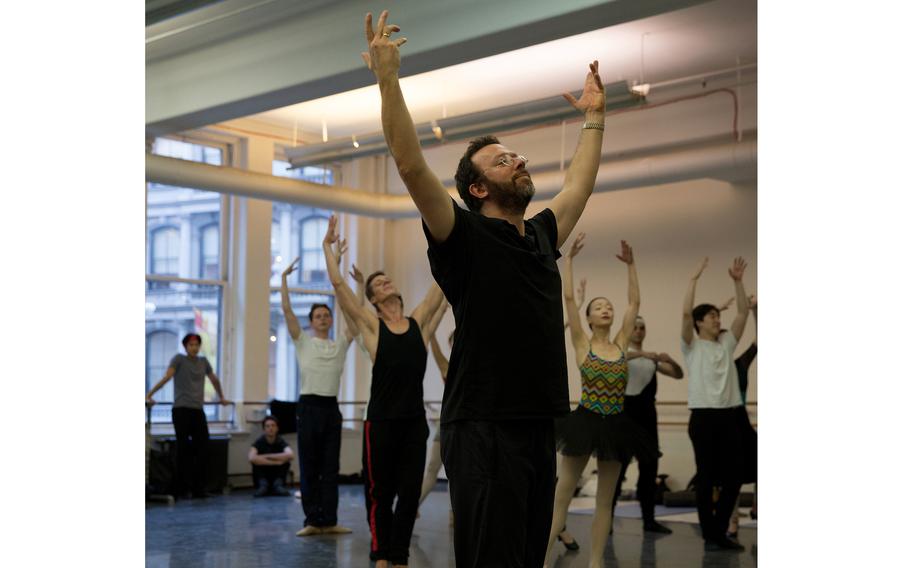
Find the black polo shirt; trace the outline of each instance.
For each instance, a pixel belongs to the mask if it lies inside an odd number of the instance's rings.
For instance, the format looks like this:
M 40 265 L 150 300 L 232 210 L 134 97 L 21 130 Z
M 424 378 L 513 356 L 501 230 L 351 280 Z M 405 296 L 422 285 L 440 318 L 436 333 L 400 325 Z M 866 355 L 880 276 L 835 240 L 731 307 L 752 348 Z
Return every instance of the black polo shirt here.
M 429 245 L 428 255 L 432 273 L 453 308 L 456 330 L 444 394 L 441 419 L 443 423 L 459 420 L 493 420 L 523 418 L 546 418 L 568 413 L 568 393 L 561 282 L 556 260 L 557 225 L 553 211 L 546 209 L 526 222 L 524 238 L 508 221 L 488 217 L 462 209 L 453 201 L 455 225 L 445 243 L 436 244 L 425 223 L 424 230 Z

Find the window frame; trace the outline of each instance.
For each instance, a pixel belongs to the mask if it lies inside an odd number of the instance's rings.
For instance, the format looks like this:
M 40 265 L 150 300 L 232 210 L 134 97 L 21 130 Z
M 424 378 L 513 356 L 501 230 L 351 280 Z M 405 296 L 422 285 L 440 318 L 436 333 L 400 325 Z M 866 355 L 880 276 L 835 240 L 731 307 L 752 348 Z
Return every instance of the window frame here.
M 205 235 L 207 231 L 214 230 L 216 232 L 218 255 L 217 261 L 219 280 L 220 280 L 222 260 L 221 253 L 221 241 L 222 237 L 220 229 L 220 221 L 212 221 L 199 227 L 198 271 L 197 273 L 200 279 L 206 279 Z
M 155 274 L 152 270 L 154 259 L 154 242 L 145 244 L 149 257 L 146 268 L 145 280 L 154 287 L 154 283 L 182 283 L 209 286 L 215 286 L 219 288 L 217 343 L 217 360 L 211 362 L 221 376 L 221 371 L 224 367 L 224 333 L 228 326 L 229 310 L 225 309 L 225 299 L 228 292 L 228 284 L 227 280 L 230 245 L 231 200 L 229 195 L 207 190 L 199 190 L 219 194 L 219 217 L 200 226 L 195 231 L 198 235 L 198 255 L 197 274 L 200 278 L 188 278 L 167 274 Z M 233 149 L 235 141 L 222 137 L 170 136 L 155 137 L 204 146 L 221 151 L 221 165 L 207 164 L 215 167 L 232 167 L 234 159 Z M 204 265 L 203 242 L 204 231 L 213 226 L 217 229 L 219 242 L 218 279 L 202 278 Z M 178 230 L 178 241 L 181 228 L 170 223 L 165 223 L 145 232 L 145 239 L 153 238 L 155 233 L 162 229 L 170 228 Z M 145 184 L 145 221 L 148 229 L 148 205 L 149 183 Z M 220 406 L 216 406 L 210 419 L 220 420 L 224 415 Z M 146 337 L 159 331 L 167 331 L 166 327 L 148 332 Z M 193 259 L 189 258 L 190 266 L 193 267 Z M 194 247 L 190 247 L 191 256 Z M 179 273 L 179 255 L 178 257 L 178 275 Z M 207 404 L 206 410 L 212 406 Z
M 179 266 L 180 230 L 179 226 L 168 223 L 156 227 L 148 232 L 148 237 L 152 240 L 148 247 L 149 255 L 147 270 L 147 274 L 159 276 L 172 276 L 177 277 L 179 273 Z M 173 273 L 161 273 L 155 272 L 156 256 L 156 235 L 165 231 L 173 231 L 176 233 L 177 249 L 177 271 Z
M 313 213 L 300 219 L 298 223 L 298 245 L 297 249 L 300 257 L 300 265 L 298 273 L 297 282 L 301 285 L 316 283 L 324 283 L 328 282 L 328 275 L 327 268 L 321 271 L 325 274 L 325 278 L 319 280 L 309 279 L 304 281 L 305 263 L 306 253 L 311 253 L 316 252 L 318 256 L 322 256 L 322 249 L 321 240 L 317 239 L 318 245 L 310 249 L 304 248 L 304 228 L 308 223 L 313 222 L 325 221 L 328 225 L 329 217 L 319 214 Z M 317 236 L 319 232 L 317 229 Z

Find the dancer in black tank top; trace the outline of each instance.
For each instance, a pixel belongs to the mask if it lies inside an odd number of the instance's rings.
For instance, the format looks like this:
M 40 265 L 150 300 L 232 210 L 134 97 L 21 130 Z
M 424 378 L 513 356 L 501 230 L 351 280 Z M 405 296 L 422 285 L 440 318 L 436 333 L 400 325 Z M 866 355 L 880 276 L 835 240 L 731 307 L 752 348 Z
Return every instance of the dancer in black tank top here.
M 629 380 L 626 387 L 625 400 L 625 411 L 632 420 L 640 425 L 658 445 L 658 425 L 656 405 L 656 397 L 658 385 L 657 373 L 681 380 L 684 375 L 682 367 L 666 353 L 644 351 L 643 344 L 647 332 L 644 319 L 640 316 L 635 319 L 635 325 L 630 337 L 629 349 L 627 353 L 629 364 Z M 658 474 L 658 460 L 640 460 L 638 464 L 639 471 L 636 492 L 641 510 L 644 531 L 668 534 L 673 531 L 655 520 L 655 485 Z M 629 462 L 624 462 L 619 477 L 613 499 L 614 511 Z
M 337 218 L 332 215 L 323 244 L 327 267 L 340 307 L 358 327 L 373 364 L 371 395 L 364 427 L 363 450 L 363 469 L 367 515 L 371 533 L 370 559 L 376 561 L 376 568 L 407 565 L 409 544 L 417 511 L 429 432 L 425 416 L 422 384 L 427 360 L 426 344 L 441 319 L 433 317 L 444 298 L 441 289 L 435 284 L 409 318 L 403 315 L 403 299 L 389 277 L 381 272 L 372 273 L 366 280 L 365 294 L 377 313 L 362 306 L 344 279 L 335 259 L 332 245 L 338 238 L 336 230 Z

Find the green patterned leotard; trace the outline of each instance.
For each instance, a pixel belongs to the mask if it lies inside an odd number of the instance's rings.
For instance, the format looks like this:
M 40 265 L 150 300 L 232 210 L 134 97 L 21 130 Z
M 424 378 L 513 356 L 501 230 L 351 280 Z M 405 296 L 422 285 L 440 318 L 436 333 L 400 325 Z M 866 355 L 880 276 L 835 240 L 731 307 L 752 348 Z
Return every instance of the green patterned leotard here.
M 625 390 L 628 379 L 628 363 L 622 351 L 618 360 L 609 361 L 598 357 L 589 347 L 588 355 L 579 367 L 582 380 L 582 391 L 580 406 L 592 412 L 603 415 L 619 414 L 623 412 Z

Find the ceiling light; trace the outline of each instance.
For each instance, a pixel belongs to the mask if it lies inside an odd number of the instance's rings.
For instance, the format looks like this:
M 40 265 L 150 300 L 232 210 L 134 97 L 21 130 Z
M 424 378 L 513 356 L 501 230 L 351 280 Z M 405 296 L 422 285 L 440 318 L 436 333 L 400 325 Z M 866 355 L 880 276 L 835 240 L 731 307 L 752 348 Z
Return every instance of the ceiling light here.
M 414 125 L 421 146 L 428 147 L 440 145 L 444 133 L 446 142 L 469 139 L 480 135 L 505 133 L 527 127 L 557 124 L 561 121 L 581 117 L 577 110 L 566 103 L 564 98 L 560 95 L 457 116 L 439 119 Z M 296 168 L 387 153 L 388 148 L 382 131 L 359 135 L 359 144 L 353 135 L 350 142 L 345 138 L 321 144 L 306 144 L 285 150 L 291 168 Z M 627 81 L 618 81 L 604 86 L 608 111 L 643 104 L 643 95 L 631 91 Z M 572 94 L 579 98 L 580 90 Z
M 645 97 L 648 95 L 650 88 L 650 83 L 643 83 L 641 84 L 636 84 L 631 87 L 631 92 L 641 97 Z
M 277 341 L 277 337 L 273 335 L 271 335 L 269 339 L 270 339 L 271 342 L 275 342 Z
M 436 120 L 432 120 L 431 123 L 431 128 L 434 135 L 440 142 L 443 138 L 443 131 Z
M 358 149 L 360 146 L 356 138 L 356 135 L 352 134 L 351 138 L 352 140 L 352 144 L 353 148 Z

